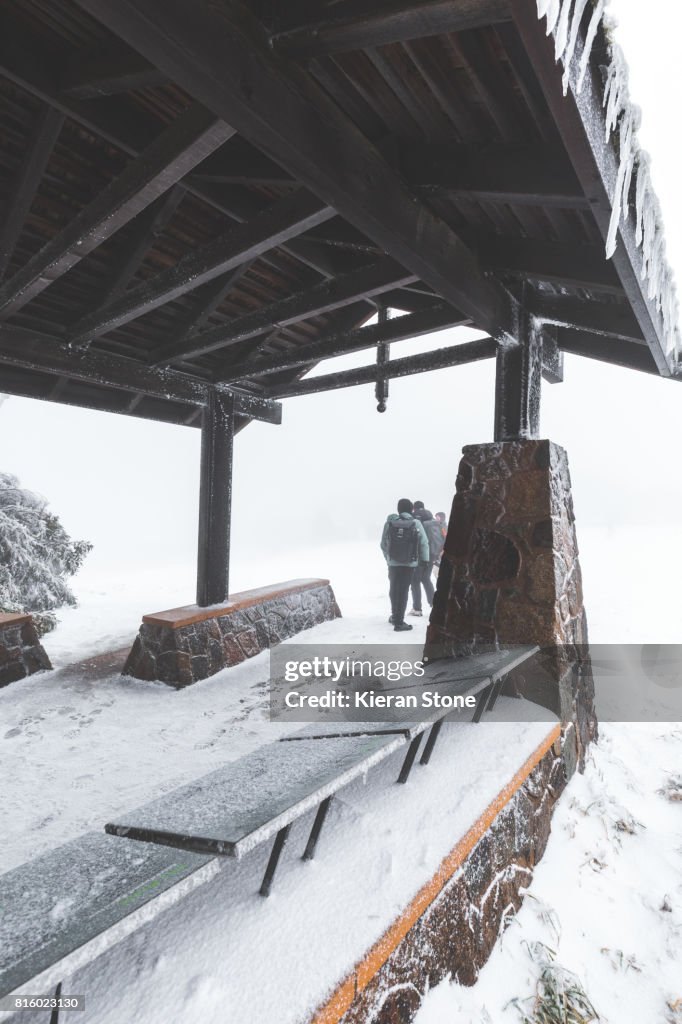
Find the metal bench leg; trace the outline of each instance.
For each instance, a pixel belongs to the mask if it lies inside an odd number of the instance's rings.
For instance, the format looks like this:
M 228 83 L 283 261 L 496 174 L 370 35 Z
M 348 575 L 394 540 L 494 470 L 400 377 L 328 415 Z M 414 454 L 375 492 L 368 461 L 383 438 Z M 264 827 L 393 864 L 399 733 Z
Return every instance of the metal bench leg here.
M 272 883 L 282 851 L 290 830 L 291 825 L 287 825 L 278 831 L 271 853 L 260 890 L 260 895 L 266 897 L 270 894 Z
M 421 740 L 421 734 L 411 742 L 397 781 L 402 784 L 406 783 L 407 781 L 417 753 Z
M 57 1004 L 51 1013 L 50 1020 L 50 1024 L 59 1024 L 59 1008 Z M 62 982 L 59 982 L 56 987 L 55 992 L 55 998 L 58 1002 L 60 998 L 62 989 Z
M 493 688 L 493 684 L 489 684 L 481 693 L 481 697 L 477 704 L 474 714 L 471 720 L 474 723 L 479 723 Z
M 420 761 L 420 765 L 427 765 L 429 762 L 432 754 L 441 729 L 444 721 L 442 719 L 433 724 L 431 729 L 423 752 Z
M 504 677 L 495 682 L 486 707 L 486 711 L 490 712 L 493 710 L 497 700 L 500 695 L 505 679 Z
M 316 815 L 308 840 L 305 850 L 302 856 L 302 860 L 307 861 L 313 859 L 319 837 L 323 827 L 333 796 L 328 796 L 319 806 Z

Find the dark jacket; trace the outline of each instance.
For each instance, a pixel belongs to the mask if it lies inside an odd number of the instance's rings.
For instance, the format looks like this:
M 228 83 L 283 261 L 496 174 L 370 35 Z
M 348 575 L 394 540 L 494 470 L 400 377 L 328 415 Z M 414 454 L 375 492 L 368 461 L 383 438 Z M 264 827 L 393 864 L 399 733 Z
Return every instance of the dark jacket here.
M 412 520 L 415 518 L 409 513 L 404 512 L 399 514 L 395 513 L 389 515 L 384 525 L 380 545 L 388 566 L 407 565 L 413 568 L 420 562 L 430 562 L 429 543 L 423 525 L 417 518 L 416 522 L 416 526 L 418 538 L 418 554 L 417 559 L 407 562 L 399 562 L 394 560 L 389 557 L 389 525 L 391 521 L 395 521 L 399 519 Z

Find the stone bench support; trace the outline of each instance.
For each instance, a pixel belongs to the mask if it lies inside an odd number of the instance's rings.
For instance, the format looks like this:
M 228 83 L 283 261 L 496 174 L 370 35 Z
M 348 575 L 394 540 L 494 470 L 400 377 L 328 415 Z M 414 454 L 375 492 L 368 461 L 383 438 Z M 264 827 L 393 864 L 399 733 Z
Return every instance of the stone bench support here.
M 0 687 L 3 687 L 39 671 L 53 668 L 40 641 L 31 615 L 27 613 L 0 613 Z
M 144 616 L 140 630 L 122 673 L 148 681 L 159 680 L 176 688 L 187 686 L 256 655 L 264 650 L 313 626 L 341 615 L 328 579 L 299 579 L 234 594 L 226 603 L 205 607 L 192 605 Z

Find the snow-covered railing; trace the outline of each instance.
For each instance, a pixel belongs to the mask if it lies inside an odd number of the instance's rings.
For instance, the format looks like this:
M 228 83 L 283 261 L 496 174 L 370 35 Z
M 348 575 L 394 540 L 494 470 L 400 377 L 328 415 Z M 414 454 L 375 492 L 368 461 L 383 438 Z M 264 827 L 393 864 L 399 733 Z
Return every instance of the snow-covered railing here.
M 618 172 L 611 201 L 612 212 L 606 243 L 606 255 L 609 259 L 616 250 L 619 224 L 632 215 L 629 199 L 633 177 L 635 181 L 635 237 L 642 254 L 641 276 L 648 295 L 661 317 L 663 333 L 662 341 L 666 357 L 673 372 L 679 369 L 681 342 L 679 326 L 679 306 L 675 278 L 666 257 L 665 239 L 660 206 L 651 182 L 649 156 L 640 146 L 637 134 L 641 119 L 640 109 L 631 101 L 628 85 L 629 74 L 627 62 L 614 38 L 615 22 L 606 10 L 609 0 L 536 0 L 539 19 L 545 17 L 547 35 L 552 35 L 555 45 L 555 59 L 563 64 L 563 88 L 566 95 L 573 75 L 577 94 L 581 92 L 590 63 L 591 53 L 600 25 L 607 41 L 609 62 L 606 70 L 603 91 L 606 142 L 616 132 L 618 137 Z M 577 46 L 582 22 L 589 2 L 593 8 L 582 46 Z

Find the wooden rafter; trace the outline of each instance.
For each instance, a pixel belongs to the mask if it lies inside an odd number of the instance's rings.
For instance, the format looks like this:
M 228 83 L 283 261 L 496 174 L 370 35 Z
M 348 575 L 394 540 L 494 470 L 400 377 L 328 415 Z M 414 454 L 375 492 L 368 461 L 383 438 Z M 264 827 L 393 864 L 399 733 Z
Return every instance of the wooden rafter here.
M 285 298 L 240 317 L 227 324 L 204 332 L 174 347 L 162 346 L 152 353 L 150 361 L 154 364 L 167 364 L 188 359 L 243 342 L 266 332 L 276 326 L 280 328 L 335 309 L 366 297 L 381 294 L 415 278 L 389 258 L 354 271 L 330 281 L 325 281 L 307 290 Z
M 234 130 L 196 103 L 160 134 L 137 159 L 133 160 L 118 177 L 108 184 L 91 203 L 78 213 L 58 235 L 49 242 L 10 280 L 0 290 L 0 315 L 5 318 L 16 312 L 163 194 L 211 152 L 230 138 Z
M 646 344 L 637 320 L 627 305 L 622 304 L 590 302 L 582 301 L 565 296 L 545 295 L 536 294 L 530 301 L 532 312 L 543 321 L 580 330 Z
M 307 345 L 273 356 L 246 360 L 227 368 L 221 375 L 221 380 L 225 383 L 235 382 L 242 379 L 258 377 L 291 369 L 305 367 L 309 368 L 322 360 L 371 348 L 381 343 L 397 342 L 470 323 L 450 307 L 443 304 L 439 304 L 428 310 L 391 319 L 368 326 L 346 330 L 332 332 Z
M 529 239 L 500 237 L 495 237 L 479 244 L 479 253 L 483 265 L 500 272 L 509 273 L 528 281 L 543 281 L 576 288 L 593 289 L 622 296 L 621 283 L 611 263 L 606 260 L 600 246 L 580 245 L 541 242 Z
M 64 116 L 58 111 L 48 107 L 39 116 L 35 125 L 24 160 L 19 168 L 13 188 L 6 201 L 0 233 L 0 282 L 4 277 L 8 266 L 49 159 L 62 127 Z
M 167 80 L 164 75 L 132 51 L 123 52 L 107 50 L 93 53 L 86 59 L 71 67 L 60 78 L 60 91 L 67 96 L 85 100 L 118 94 L 165 84 Z
M 235 0 L 228 0 L 217 8 L 204 2 L 190 7 L 169 5 L 158 0 L 77 0 L 78 4 L 101 21 L 175 81 L 233 125 L 244 136 L 370 238 L 386 252 L 487 331 L 513 343 L 514 300 L 496 281 L 484 275 L 473 253 L 444 221 L 418 201 L 382 156 L 322 89 L 308 76 L 273 52 L 263 31 L 248 10 Z
M 420 0 L 386 0 L 369 11 L 366 0 L 346 0 L 326 10 L 323 18 L 296 24 L 289 24 L 273 38 L 273 44 L 289 55 L 307 59 L 333 53 L 378 46 L 394 42 L 411 40 L 448 32 L 456 32 L 482 27 L 510 19 L 507 0 Z
M 647 346 L 630 341 L 598 335 L 562 327 L 557 327 L 557 343 L 561 350 L 621 367 L 654 374 L 660 373 L 651 352 Z
M 87 344 L 93 339 L 154 309 L 277 247 L 282 243 L 333 217 L 335 212 L 313 195 L 302 189 L 279 200 L 256 216 L 252 221 L 238 225 L 217 239 L 186 255 L 174 266 L 126 293 L 110 305 L 87 316 L 73 329 L 71 340 L 78 345 Z

